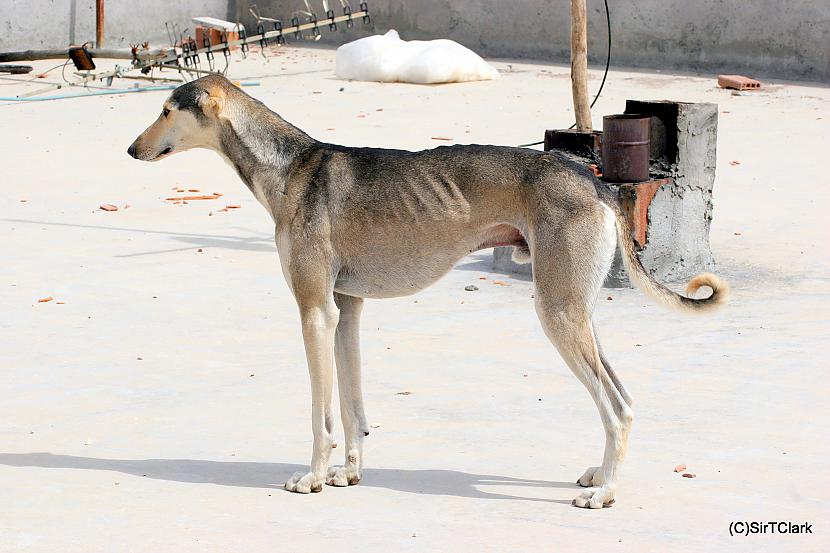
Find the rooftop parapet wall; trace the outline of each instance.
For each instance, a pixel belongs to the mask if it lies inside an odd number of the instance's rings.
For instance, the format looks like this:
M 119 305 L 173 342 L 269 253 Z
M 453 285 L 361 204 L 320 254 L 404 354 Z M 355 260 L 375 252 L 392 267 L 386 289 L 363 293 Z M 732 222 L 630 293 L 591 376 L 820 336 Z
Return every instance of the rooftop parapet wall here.
M 612 30 L 613 64 L 618 67 L 638 67 L 710 73 L 739 73 L 755 76 L 830 82 L 830 2 L 809 0 L 775 1 L 710 0 L 691 2 L 684 0 L 614 0 L 610 2 Z M 569 1 L 563 0 L 367 0 L 373 14 L 372 25 L 321 33 L 323 43 L 338 44 L 395 27 L 405 39 L 451 38 L 485 56 L 522 58 L 565 63 L 569 62 Z M 189 17 L 206 15 L 231 20 L 237 19 L 255 28 L 248 8 L 255 3 L 260 14 L 289 20 L 293 11 L 305 8 L 301 0 L 185 0 L 175 2 L 141 1 L 141 10 L 128 2 L 106 2 L 106 43 L 112 48 L 149 40 L 161 44 L 167 43 L 164 21 L 177 22 L 182 30 L 192 26 Z M 95 39 L 95 0 L 4 0 L 0 5 L 0 51 L 56 48 Z M 603 65 L 607 43 L 604 6 L 601 0 L 588 0 L 589 62 Z M 315 0 L 311 6 L 320 11 L 317 18 L 323 18 L 321 3 Z M 339 12 L 339 4 L 334 1 L 333 8 Z
M 739 73 L 757 77 L 830 82 L 830 2 L 809 0 L 776 1 L 714 0 L 609 0 L 612 31 L 612 62 L 614 66 L 653 68 L 675 71 L 696 71 L 706 73 Z M 405 40 L 451 38 L 485 56 L 545 60 L 569 64 L 569 0 L 368 0 L 374 24 L 366 29 L 359 25 L 349 32 L 323 33 L 322 42 L 342 43 L 371 33 L 397 29 Z M 588 0 L 589 63 L 604 64 L 607 45 L 604 3 L 600 0 Z M 257 12 L 287 18 L 289 12 L 302 6 L 302 1 L 256 0 Z M 236 12 L 243 18 L 249 18 L 248 7 L 254 0 L 234 0 Z

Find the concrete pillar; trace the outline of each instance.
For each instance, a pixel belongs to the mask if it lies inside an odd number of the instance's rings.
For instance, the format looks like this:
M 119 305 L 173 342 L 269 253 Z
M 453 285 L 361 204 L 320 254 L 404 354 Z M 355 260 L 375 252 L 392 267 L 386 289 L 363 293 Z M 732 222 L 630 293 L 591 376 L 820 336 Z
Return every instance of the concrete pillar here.
M 640 259 L 644 266 L 658 281 L 667 282 L 687 279 L 701 272 L 714 269 L 714 261 L 708 241 L 713 209 L 712 195 L 715 173 L 718 113 L 716 103 L 684 103 L 665 101 L 641 101 L 627 100 L 625 112 L 652 116 L 651 131 L 651 162 L 653 169 L 661 171 L 669 177 L 668 181 L 657 189 L 647 208 L 648 220 L 646 241 L 640 251 Z M 605 285 L 612 286 L 630 286 L 618 251 Z

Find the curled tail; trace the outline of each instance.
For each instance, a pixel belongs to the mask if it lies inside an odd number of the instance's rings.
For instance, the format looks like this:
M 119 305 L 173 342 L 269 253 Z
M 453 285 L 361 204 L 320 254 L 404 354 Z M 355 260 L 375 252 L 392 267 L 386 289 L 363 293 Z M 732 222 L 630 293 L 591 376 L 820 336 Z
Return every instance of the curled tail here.
M 712 288 L 712 293 L 708 298 L 696 299 L 682 296 L 659 283 L 644 269 L 636 253 L 630 224 L 618 205 L 609 205 L 610 210 L 614 213 L 616 224 L 618 241 L 621 250 L 623 262 L 632 283 L 644 293 L 664 305 L 686 312 L 705 313 L 713 310 L 727 302 L 729 290 L 727 283 L 711 273 L 703 273 L 696 276 L 689 281 L 686 290 L 688 296 L 693 295 L 699 288 L 706 286 Z

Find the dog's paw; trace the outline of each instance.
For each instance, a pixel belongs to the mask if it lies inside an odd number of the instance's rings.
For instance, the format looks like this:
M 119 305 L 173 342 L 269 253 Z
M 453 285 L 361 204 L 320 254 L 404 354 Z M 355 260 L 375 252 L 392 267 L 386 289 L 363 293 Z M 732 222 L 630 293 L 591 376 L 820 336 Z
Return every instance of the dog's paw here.
M 320 492 L 322 489 L 324 479 L 316 477 L 312 472 L 296 472 L 285 484 L 285 489 L 292 492 L 306 494 Z
M 360 481 L 361 477 L 358 467 L 352 464 L 348 464 L 343 466 L 332 467 L 329 469 L 326 481 L 328 485 L 339 487 L 343 487 L 356 484 Z
M 604 482 L 604 479 L 602 474 L 601 467 L 588 467 L 581 477 L 577 480 L 577 484 L 583 487 L 602 486 Z
M 573 500 L 572 504 L 578 507 L 584 508 L 597 509 L 605 507 L 610 507 L 615 501 L 615 492 L 611 489 L 604 486 L 600 486 L 583 492 Z

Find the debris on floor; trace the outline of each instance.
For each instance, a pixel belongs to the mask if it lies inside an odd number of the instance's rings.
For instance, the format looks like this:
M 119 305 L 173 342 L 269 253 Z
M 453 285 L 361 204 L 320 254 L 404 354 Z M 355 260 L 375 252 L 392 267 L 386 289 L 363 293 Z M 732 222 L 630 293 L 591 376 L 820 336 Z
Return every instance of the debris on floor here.
M 99 206 L 101 210 L 111 212 L 118 211 L 118 207 L 114 205 L 110 204 L 103 204 Z
M 217 199 L 222 196 L 222 194 L 214 193 L 210 195 L 187 196 L 175 197 L 171 197 L 165 198 L 165 201 L 175 202 L 178 201 L 203 200 L 212 200 Z
M 677 473 L 679 473 L 685 471 L 687 467 L 686 466 L 685 464 L 679 464 L 674 468 L 674 472 Z
M 465 291 L 476 291 L 480 289 L 477 286 L 473 285 L 468 285 L 464 287 Z

